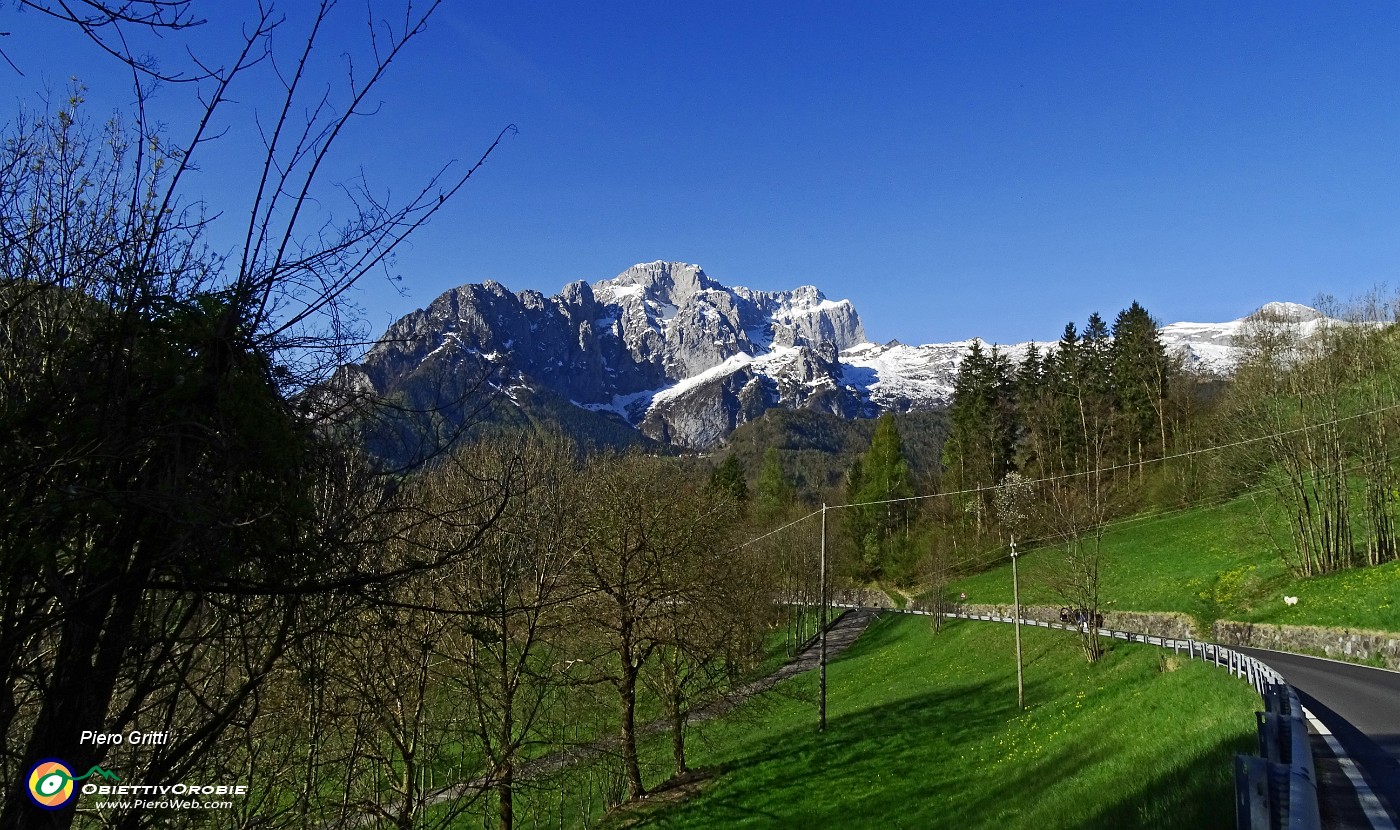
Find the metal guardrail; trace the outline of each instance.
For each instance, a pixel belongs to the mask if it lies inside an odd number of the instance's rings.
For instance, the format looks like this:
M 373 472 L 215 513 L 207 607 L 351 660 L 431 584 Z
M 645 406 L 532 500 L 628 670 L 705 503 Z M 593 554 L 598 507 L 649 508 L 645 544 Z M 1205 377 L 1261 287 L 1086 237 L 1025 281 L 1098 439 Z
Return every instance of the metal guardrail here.
M 1237 827 L 1243 830 L 1315 830 L 1320 824 L 1317 796 L 1317 782 L 1306 721 L 1296 692 L 1290 685 L 1272 684 L 1264 693 L 1265 711 L 1257 713 L 1259 756 L 1237 755 L 1235 761 L 1236 803 Z
M 1235 759 L 1236 819 L 1239 830 L 1320 830 L 1316 777 L 1307 725 L 1297 694 L 1274 669 L 1251 656 L 1214 643 L 1191 639 L 1167 638 L 1101 627 L 1097 629 L 1100 636 L 1158 646 L 1223 668 L 1252 685 L 1264 701 L 1265 711 L 1256 713 L 1260 756 L 1237 755 Z M 1010 623 L 1016 622 L 1013 617 L 991 614 L 975 614 L 953 611 L 943 613 L 943 617 Z M 1084 631 L 1085 623 L 1056 623 L 1022 618 L 1021 625 L 1072 631 Z M 936 612 L 914 609 L 879 609 L 932 617 Z M 832 603 L 838 607 L 857 608 L 852 604 Z

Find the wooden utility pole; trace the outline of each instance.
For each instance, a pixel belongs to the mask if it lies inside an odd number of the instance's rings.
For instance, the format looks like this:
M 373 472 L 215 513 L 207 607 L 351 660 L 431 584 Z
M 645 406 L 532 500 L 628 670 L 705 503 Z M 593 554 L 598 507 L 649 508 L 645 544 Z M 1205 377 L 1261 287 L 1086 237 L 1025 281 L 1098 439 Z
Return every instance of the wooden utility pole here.
M 820 628 L 819 641 L 819 731 L 824 732 L 826 727 L 827 689 L 826 665 L 827 661 L 827 600 L 826 577 L 826 528 L 827 506 L 823 503 L 821 518 L 821 541 L 819 575 Z
M 1013 535 L 1010 543 L 1013 577 L 1013 607 L 1017 669 L 1018 711 L 1024 709 L 1023 686 L 1023 668 L 1021 638 L 1020 634 L 1021 622 L 1021 616 L 1019 602 L 1019 588 L 1016 562 L 1017 558 L 1016 546 Z

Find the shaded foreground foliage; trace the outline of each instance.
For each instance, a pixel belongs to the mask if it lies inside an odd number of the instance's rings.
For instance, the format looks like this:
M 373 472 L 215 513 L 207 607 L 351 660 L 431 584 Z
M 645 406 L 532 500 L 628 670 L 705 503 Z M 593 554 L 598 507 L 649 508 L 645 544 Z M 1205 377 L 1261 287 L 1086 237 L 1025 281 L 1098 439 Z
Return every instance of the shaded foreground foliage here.
M 100 763 L 131 784 L 248 785 L 229 811 L 97 807 L 84 795 L 51 812 L 31 804 L 22 785 L 6 789 L 0 827 L 265 827 L 442 825 L 493 790 L 500 825 L 509 826 L 514 764 L 541 748 L 592 739 L 626 721 L 640 666 L 656 667 L 671 708 L 682 712 L 751 660 L 754 615 L 739 607 L 753 585 L 740 560 L 718 560 L 734 502 L 688 483 L 695 477 L 660 459 L 600 457 L 583 470 L 576 449 L 556 440 L 512 441 L 445 454 L 487 398 L 478 379 L 438 406 L 468 415 L 410 414 L 454 427 L 416 458 L 442 460 L 431 472 L 379 469 L 354 444 L 365 420 L 387 405 L 333 382 L 359 336 L 347 294 L 473 175 L 441 169 L 403 202 L 388 201 L 363 179 L 320 186 L 320 172 L 347 123 L 365 112 L 370 92 L 437 5 L 369 17 L 369 39 L 342 85 L 319 82 L 316 39 L 335 11 L 329 2 L 290 23 L 265 7 L 242 33 L 230 63 L 201 62 L 191 79 L 201 111 L 180 145 L 145 120 L 156 71 L 122 50 L 136 88 L 133 112 L 97 128 L 83 116 L 82 89 L 9 127 L 0 160 L 0 670 L 0 778 L 20 783 L 38 758 L 60 757 L 77 773 Z M 265 155 L 250 188 L 241 248 L 211 253 L 202 206 L 184 201 L 197 158 L 228 122 L 231 95 L 258 82 L 275 91 L 260 121 Z M 124 47 L 125 29 L 167 20 L 195 24 L 177 3 L 90 6 L 97 19 L 72 20 Z M 616 717 L 570 709 L 580 690 L 612 684 Z M 169 735 L 161 742 L 96 743 L 80 735 L 136 732 Z M 270 60 L 274 31 L 284 45 L 296 24 L 306 33 L 300 51 Z M 429 802 L 473 778 L 478 786 L 458 788 L 447 812 L 428 815 Z

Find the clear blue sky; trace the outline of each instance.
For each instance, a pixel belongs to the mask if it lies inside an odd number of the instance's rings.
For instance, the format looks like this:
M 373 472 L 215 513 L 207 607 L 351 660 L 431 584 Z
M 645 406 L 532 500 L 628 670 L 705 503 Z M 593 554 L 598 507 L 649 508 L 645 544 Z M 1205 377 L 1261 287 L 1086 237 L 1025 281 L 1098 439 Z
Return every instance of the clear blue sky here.
M 1136 298 L 1163 322 L 1231 320 L 1270 300 L 1308 301 L 1322 291 L 1345 297 L 1379 284 L 1400 285 L 1400 3 L 1070 2 L 728 3 L 447 3 L 381 92 L 386 104 L 348 143 L 349 161 L 382 182 L 400 182 L 435 159 L 473 160 L 505 123 L 519 126 L 465 192 L 398 257 L 407 299 L 375 282 L 360 295 L 375 330 L 454 285 L 488 279 L 554 294 L 569 280 L 609 278 L 635 262 L 666 258 L 698 263 L 721 282 L 774 290 L 809 283 L 854 302 L 872 339 L 935 342 L 978 336 L 1001 342 L 1056 337 L 1064 323 L 1098 310 L 1108 317 Z M 122 101 L 123 79 L 64 29 L 6 7 L 0 13 L 1 46 L 26 72 L 22 78 L 3 66 L 5 98 L 33 104 L 37 90 L 80 74 L 99 100 Z M 364 3 L 345 3 L 327 55 L 361 37 Z M 235 176 L 205 166 L 210 204 Z M 161 97 L 179 125 L 180 88 Z

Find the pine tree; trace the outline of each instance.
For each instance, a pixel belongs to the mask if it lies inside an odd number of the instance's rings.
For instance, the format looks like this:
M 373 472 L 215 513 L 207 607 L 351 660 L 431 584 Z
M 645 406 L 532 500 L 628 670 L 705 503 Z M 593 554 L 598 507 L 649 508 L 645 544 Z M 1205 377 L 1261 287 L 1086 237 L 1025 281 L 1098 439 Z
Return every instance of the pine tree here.
M 1120 312 L 1113 325 L 1112 374 L 1130 451 L 1141 461 L 1150 447 L 1166 456 L 1165 403 L 1170 382 L 1171 364 L 1160 338 L 1156 322 L 1138 302 L 1134 301 L 1129 308 Z
M 1101 316 L 1096 311 L 1090 315 L 1080 340 L 1078 376 L 1078 400 L 1088 470 L 1101 466 L 1112 457 L 1113 415 L 1116 408 L 1115 393 L 1111 374 L 1112 362 L 1109 330 Z
M 862 505 L 849 509 L 846 526 L 860 552 L 866 575 L 873 578 L 880 576 L 893 551 L 908 538 L 915 511 L 913 501 L 894 501 L 911 498 L 914 494 L 910 480 L 908 464 L 903 454 L 902 441 L 892 414 L 886 413 L 877 421 L 869 451 L 853 465 L 848 482 L 848 491 L 854 504 Z
M 715 469 L 711 476 L 710 485 L 713 489 L 729 494 L 738 503 L 742 505 L 748 498 L 748 491 L 744 467 L 735 454 L 731 452 Z
M 765 451 L 756 484 L 756 504 L 762 520 L 769 521 L 783 514 L 794 503 L 796 496 L 794 486 L 784 473 L 778 449 L 770 447 Z
M 1043 470 L 1044 456 L 1053 437 L 1047 421 L 1052 403 L 1046 384 L 1047 368 L 1053 356 L 1053 351 L 1047 351 L 1043 358 L 1035 342 L 1028 345 L 1024 359 L 1015 372 L 1014 391 L 1016 415 L 1016 441 L 1013 467 L 1033 478 Z
M 992 486 L 1010 469 L 1017 429 L 1014 389 L 1009 359 L 994 346 L 990 352 L 984 351 L 979 342 L 974 341 L 960 366 L 954 385 L 953 400 L 949 410 L 950 432 L 944 447 L 944 464 L 954 488 L 969 489 Z M 975 508 L 979 521 L 990 504 L 988 497 L 979 499 Z
M 1080 384 L 1080 343 L 1076 325 L 1072 322 L 1066 324 L 1063 334 L 1056 346 L 1046 355 L 1045 374 L 1052 410 L 1049 414 L 1049 433 L 1055 441 L 1050 448 L 1047 471 L 1062 475 L 1078 468 L 1083 448 L 1084 431 L 1078 403 Z

